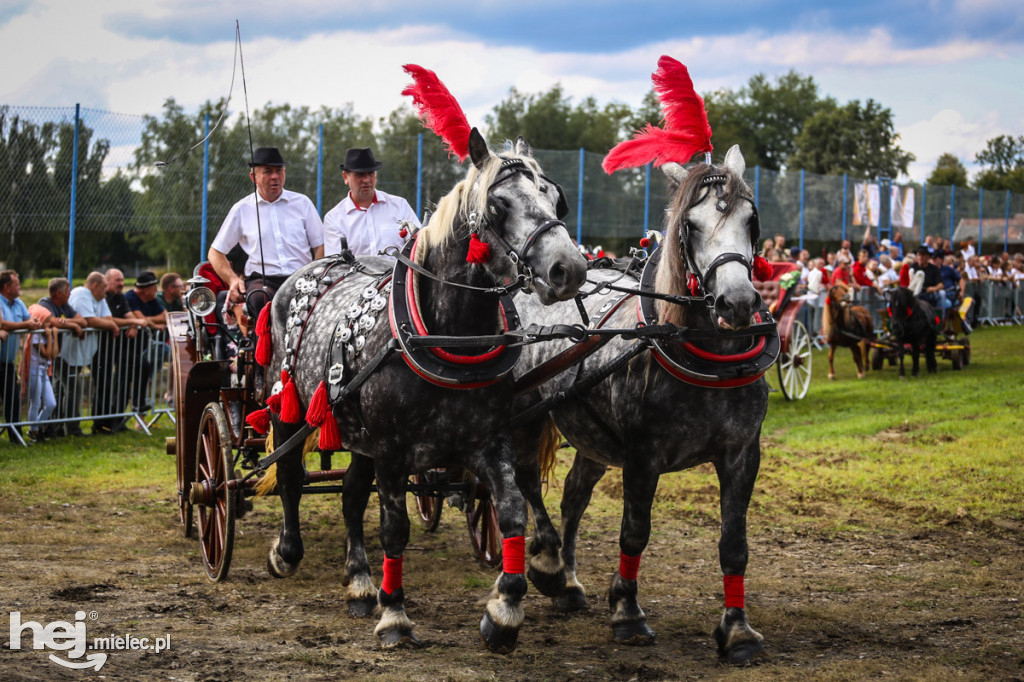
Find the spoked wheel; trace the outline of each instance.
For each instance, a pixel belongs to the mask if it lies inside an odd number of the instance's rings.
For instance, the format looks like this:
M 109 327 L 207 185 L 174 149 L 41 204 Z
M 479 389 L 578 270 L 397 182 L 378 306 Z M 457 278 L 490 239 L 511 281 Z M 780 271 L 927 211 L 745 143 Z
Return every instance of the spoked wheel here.
M 443 510 L 443 498 L 439 495 L 418 493 L 414 495 L 416 503 L 418 515 L 423 529 L 428 532 L 435 532 L 439 525 Z M 427 471 L 413 476 L 413 483 L 421 485 L 436 486 L 440 479 L 439 473 L 434 471 Z
M 228 480 L 233 474 L 232 445 L 228 423 L 223 409 L 218 403 L 210 403 L 204 410 L 200 424 L 197 446 L 195 477 L 191 487 L 191 500 L 197 511 L 199 537 L 204 567 L 210 579 L 216 582 L 223 580 L 228 572 L 232 556 L 237 497 L 237 492 L 228 489 Z
M 777 364 L 777 368 L 780 385 L 783 394 L 787 400 L 793 400 L 802 399 L 806 394 L 810 384 L 812 364 L 811 346 L 811 338 L 805 326 L 801 322 L 794 320 L 790 329 L 787 352 L 781 355 Z
M 502 563 L 501 533 L 496 512 L 489 489 L 470 472 L 465 472 L 464 481 L 468 484 L 469 490 L 466 506 L 466 515 L 472 547 L 478 563 L 485 568 L 495 568 Z

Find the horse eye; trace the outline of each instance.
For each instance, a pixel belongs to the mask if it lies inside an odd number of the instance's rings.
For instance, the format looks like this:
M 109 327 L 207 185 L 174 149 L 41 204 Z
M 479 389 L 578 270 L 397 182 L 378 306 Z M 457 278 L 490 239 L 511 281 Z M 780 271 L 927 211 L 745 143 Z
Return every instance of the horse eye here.
M 542 193 L 546 193 L 548 191 L 548 187 L 545 185 L 540 185 L 539 187 L 539 191 Z

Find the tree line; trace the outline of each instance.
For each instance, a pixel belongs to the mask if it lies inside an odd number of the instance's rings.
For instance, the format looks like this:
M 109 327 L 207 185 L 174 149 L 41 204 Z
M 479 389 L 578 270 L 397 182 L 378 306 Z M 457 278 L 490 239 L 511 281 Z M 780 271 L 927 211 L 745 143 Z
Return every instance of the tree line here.
M 202 212 L 203 155 L 201 147 L 161 167 L 204 136 L 205 120 L 218 121 L 228 101 L 208 102 L 190 114 L 171 97 L 158 115 L 143 117 L 141 139 L 130 165 L 109 176 L 102 173 L 111 143 L 83 124 L 79 130 L 75 260 L 77 273 L 105 264 L 157 263 L 184 271 L 199 259 L 197 233 Z M 759 73 L 738 89 L 721 89 L 703 94 L 718 154 L 739 143 L 749 167 L 868 178 L 904 176 L 915 156 L 900 147 L 891 109 L 872 99 L 842 103 L 822 94 L 813 78 L 792 71 L 773 80 Z M 256 146 L 278 146 L 289 161 L 287 188 L 315 197 L 317 189 L 317 152 L 323 125 L 323 207 L 325 212 L 345 195 L 338 168 L 346 148 L 371 146 L 384 165 L 379 186 L 414 201 L 418 135 L 424 129 L 410 107 L 404 105 L 378 120 L 358 114 L 352 104 L 315 109 L 270 103 L 246 118 L 232 115 L 210 138 L 208 210 L 210 241 L 231 205 L 253 189 L 246 172 L 251 138 Z M 34 124 L 0 106 L 0 260 L 28 274 L 66 270 L 74 125 L 69 122 Z M 660 123 L 660 109 L 653 89 L 636 109 L 616 101 L 601 105 L 592 96 L 575 102 L 557 85 L 545 92 L 526 94 L 515 89 L 485 117 L 484 134 L 494 144 L 523 135 L 536 150 L 580 150 L 602 154 L 647 123 Z M 971 184 L 962 163 L 952 153 L 941 156 L 928 184 L 970 186 L 1024 193 L 1024 137 L 995 136 L 975 158 L 983 168 Z M 618 220 L 624 202 L 641 200 L 642 178 L 640 170 L 606 178 L 591 172 L 586 177 L 589 213 L 608 221 Z M 427 209 L 463 175 L 463 169 L 444 152 L 441 141 L 429 133 L 423 137 L 423 195 Z M 575 181 L 576 169 L 545 169 L 565 184 Z

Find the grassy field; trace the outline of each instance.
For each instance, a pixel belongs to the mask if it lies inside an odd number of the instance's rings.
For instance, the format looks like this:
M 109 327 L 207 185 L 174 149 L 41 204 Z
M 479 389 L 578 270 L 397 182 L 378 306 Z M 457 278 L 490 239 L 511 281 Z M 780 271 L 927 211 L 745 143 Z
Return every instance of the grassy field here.
M 22 447 L 0 441 L 0 511 L 10 523 L 0 530 L 0 552 L 16 577 L 0 590 L 0 602 L 17 604 L 24 594 L 49 594 L 55 619 L 66 608 L 59 595 L 116 595 L 120 615 L 111 601 L 101 604 L 103 616 L 134 632 L 163 626 L 190 643 L 173 658 L 117 658 L 121 668 L 104 669 L 109 679 L 131 679 L 141 668 L 154 677 L 182 679 L 278 679 L 293 673 L 311 679 L 569 679 L 667 679 L 739 676 L 774 680 L 896 678 L 1024 679 L 1020 646 L 1024 534 L 1024 448 L 1018 427 L 1024 398 L 1024 328 L 981 329 L 972 336 L 972 363 L 961 372 L 940 359 L 939 374 L 901 380 L 891 366 L 858 380 L 848 351 L 837 353 L 837 380 L 829 382 L 824 353 L 814 352 L 813 382 L 805 400 L 790 402 L 773 392 L 764 426 L 762 465 L 749 516 L 751 555 L 749 609 L 754 626 L 768 637 L 770 658 L 753 672 L 717 668 L 708 635 L 722 608 L 717 563 L 718 485 L 710 466 L 661 478 L 651 543 L 644 555 L 643 602 L 660 637 L 655 648 L 610 648 L 600 589 L 616 559 L 621 480 L 614 469 L 600 482 L 581 529 L 580 560 L 595 608 L 587 615 L 551 619 L 539 595 L 529 594 L 528 632 L 515 656 L 495 659 L 475 647 L 476 599 L 495 577 L 473 566 L 456 512 L 448 509 L 438 534 L 425 534 L 414 525 L 407 572 L 415 591 L 409 611 L 433 645 L 421 654 L 376 652 L 371 623 L 354 621 L 344 612 L 338 580 L 344 549 L 337 495 L 310 497 L 302 501 L 307 557 L 299 576 L 289 581 L 269 581 L 261 563 L 281 516 L 277 500 L 262 500 L 240 524 L 231 580 L 214 586 L 203 578 L 194 541 L 181 538 L 176 522 L 174 458 L 164 454 L 163 437 L 172 433 L 165 418 L 149 437 L 138 431 Z M 548 509 L 557 514 L 560 483 L 572 459 L 564 450 L 547 495 Z M 34 659 L 15 669 L 27 679 L 48 679 Z M 371 503 L 366 533 L 376 534 L 376 511 Z M 238 626 L 254 635 L 238 638 Z

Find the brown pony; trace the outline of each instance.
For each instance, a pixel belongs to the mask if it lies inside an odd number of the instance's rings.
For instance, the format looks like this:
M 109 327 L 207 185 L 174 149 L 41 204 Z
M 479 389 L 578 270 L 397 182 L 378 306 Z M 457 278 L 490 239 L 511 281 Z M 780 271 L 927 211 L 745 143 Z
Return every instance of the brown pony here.
M 868 368 L 868 342 L 874 335 L 872 318 L 870 312 L 862 306 L 852 305 L 850 287 L 846 283 L 838 282 L 829 288 L 822 323 L 822 333 L 829 345 L 829 379 L 835 380 L 833 361 L 836 347 L 850 347 L 857 368 L 858 378 L 863 378 Z

